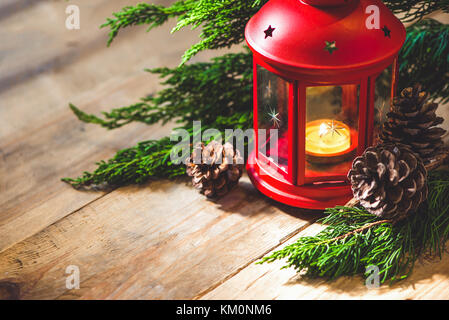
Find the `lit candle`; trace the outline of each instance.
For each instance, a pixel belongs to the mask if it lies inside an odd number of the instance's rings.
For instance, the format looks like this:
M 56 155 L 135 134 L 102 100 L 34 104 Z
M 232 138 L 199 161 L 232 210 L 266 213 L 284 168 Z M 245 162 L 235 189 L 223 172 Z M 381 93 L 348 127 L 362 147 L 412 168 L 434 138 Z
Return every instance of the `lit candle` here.
M 326 119 L 321 119 L 319 120 L 312 121 L 306 124 L 306 153 L 316 156 L 321 156 L 328 157 L 340 155 L 350 151 L 351 145 L 351 132 L 349 127 L 345 124 L 339 121 Z

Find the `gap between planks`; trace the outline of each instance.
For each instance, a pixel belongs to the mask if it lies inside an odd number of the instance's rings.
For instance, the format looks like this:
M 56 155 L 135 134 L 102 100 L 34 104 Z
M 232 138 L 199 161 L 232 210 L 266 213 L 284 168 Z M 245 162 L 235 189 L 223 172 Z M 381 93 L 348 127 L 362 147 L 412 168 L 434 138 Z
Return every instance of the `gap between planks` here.
M 101 197 L 103 190 L 97 194 L 81 193 L 74 191 L 59 179 L 63 176 L 79 174 L 78 170 L 91 168 L 95 161 L 112 156 L 117 150 L 134 145 L 134 141 L 151 138 L 157 138 L 169 132 L 171 126 L 166 127 L 156 126 L 133 126 L 123 130 L 105 133 L 100 140 L 93 145 L 88 137 L 88 132 L 97 134 L 105 129 L 87 125 L 84 133 L 76 129 L 85 125 L 79 124 L 75 116 L 66 110 L 55 116 L 60 117 L 64 125 L 45 125 L 36 133 L 23 140 L 16 140 L 22 147 L 8 143 L 3 147 L 5 152 L 3 161 L 5 168 L 9 168 L 9 181 L 13 181 L 17 177 L 24 174 L 19 162 L 27 160 L 27 166 L 25 172 L 30 172 L 34 175 L 30 181 L 21 180 L 19 184 L 8 185 L 6 179 L 3 186 L 6 192 L 3 196 L 4 209 L 0 221 L 0 230 L 7 232 L 0 237 L 2 245 L 0 247 L 1 252 L 18 242 L 34 234 L 26 231 L 41 231 L 48 225 L 58 221 L 67 214 L 71 214 L 94 199 Z M 36 143 L 43 146 L 48 145 L 60 145 L 73 152 L 83 150 L 74 157 L 67 159 L 68 163 L 59 163 L 52 172 L 46 172 L 44 167 L 40 167 L 44 160 L 57 158 L 64 150 L 48 154 L 47 147 L 32 146 Z M 121 81 L 122 91 L 127 97 L 136 91 L 145 90 L 146 84 L 142 81 L 136 80 L 144 77 L 139 77 Z M 84 110 L 98 109 L 95 100 L 103 101 L 106 97 L 99 95 L 93 102 L 80 104 Z M 46 221 L 33 219 L 40 215 Z M 38 184 L 41 178 L 45 182 L 45 186 Z M 29 190 L 29 184 L 35 184 L 35 188 Z M 89 146 L 88 150 L 84 152 L 83 145 Z M 33 218 L 25 224 L 26 217 Z M 61 133 L 68 137 L 61 140 Z M 53 164 L 55 160 L 46 162 Z M 61 199 L 66 194 L 65 201 Z M 22 186 L 27 190 L 21 190 Z M 107 88 L 102 89 L 107 92 Z
M 288 241 L 296 236 L 307 228 L 316 223 L 319 218 L 317 218 L 312 221 L 308 222 L 300 227 L 289 234 L 281 238 L 277 244 L 267 250 L 262 254 L 252 259 L 242 266 L 205 290 L 204 290 L 194 297 L 192 300 L 199 300 L 203 297 L 217 288 L 227 281 L 235 276 L 245 269 L 271 252 L 276 250 L 277 248 L 281 248 Z
M 299 225 L 309 224 L 315 217 L 306 220 L 290 216 L 286 210 L 278 209 L 270 202 L 260 196 L 249 183 L 248 178 L 244 176 L 243 183 L 217 203 L 207 201 L 192 188 L 178 182 L 156 182 L 143 188 L 133 187 L 121 188 L 47 228 L 42 232 L 23 241 L 0 255 L 0 274 L 6 274 L 2 282 L 20 285 L 21 299 L 33 298 L 46 299 L 74 297 L 70 291 L 62 288 L 65 267 L 70 264 L 79 265 L 83 275 L 83 285 L 77 296 L 84 299 L 95 298 L 119 299 L 130 298 L 174 299 L 185 298 L 191 299 L 215 283 L 217 279 L 224 278 L 252 262 L 277 245 L 278 241 L 290 237 L 299 230 Z M 226 255 L 218 254 L 227 248 Z M 165 206 L 168 200 L 173 206 Z

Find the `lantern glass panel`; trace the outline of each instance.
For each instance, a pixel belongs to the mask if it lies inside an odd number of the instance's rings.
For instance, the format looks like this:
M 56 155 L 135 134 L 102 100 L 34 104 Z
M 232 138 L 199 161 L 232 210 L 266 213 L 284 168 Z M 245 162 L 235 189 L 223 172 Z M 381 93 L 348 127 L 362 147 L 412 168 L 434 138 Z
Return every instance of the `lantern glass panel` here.
M 393 67 L 391 66 L 383 71 L 376 79 L 375 85 L 374 120 L 374 137 L 377 138 L 380 132 L 381 126 L 386 120 L 386 115 L 389 111 L 391 104 L 392 77 L 392 71 Z
M 306 157 L 305 170 L 305 174 L 306 182 L 327 181 L 338 181 L 346 176 L 357 150 L 358 142 L 359 108 L 360 85 L 355 84 L 348 85 L 307 87 L 306 92 L 306 116 L 305 153 Z
M 275 165 L 276 170 L 282 173 L 288 173 L 288 118 L 289 96 L 289 82 L 270 72 L 262 67 L 257 66 L 257 99 L 258 109 L 257 114 L 259 159 L 263 162 Z

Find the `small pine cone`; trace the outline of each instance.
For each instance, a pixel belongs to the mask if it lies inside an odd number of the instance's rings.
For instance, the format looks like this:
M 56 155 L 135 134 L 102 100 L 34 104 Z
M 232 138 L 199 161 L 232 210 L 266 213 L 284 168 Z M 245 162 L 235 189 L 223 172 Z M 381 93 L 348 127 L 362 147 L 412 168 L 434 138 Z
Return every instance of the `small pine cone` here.
M 223 145 L 214 140 L 206 146 L 202 143 L 195 146 L 189 162 L 186 169 L 187 173 L 192 179 L 193 185 L 208 197 L 222 196 L 228 192 L 233 187 L 237 184 L 243 172 L 243 159 L 238 150 L 234 150 L 232 144 L 226 143 Z
M 428 191 L 427 182 L 427 172 L 421 159 L 406 145 L 387 143 L 368 148 L 363 154 L 355 159 L 348 174 L 354 196 L 367 211 L 382 218 L 395 220 L 396 221 L 404 218 L 410 213 L 417 209 L 420 204 L 427 198 Z
M 409 146 L 423 160 L 424 164 L 428 164 L 434 157 L 443 152 L 444 146 L 442 136 L 447 132 L 443 129 L 436 126 L 442 123 L 444 119 L 436 116 L 437 103 L 428 102 L 429 94 L 423 91 L 420 85 L 415 86 L 404 89 L 399 96 L 394 99 L 392 109 L 387 115 L 388 120 L 384 123 L 379 137 L 380 143 L 401 143 Z

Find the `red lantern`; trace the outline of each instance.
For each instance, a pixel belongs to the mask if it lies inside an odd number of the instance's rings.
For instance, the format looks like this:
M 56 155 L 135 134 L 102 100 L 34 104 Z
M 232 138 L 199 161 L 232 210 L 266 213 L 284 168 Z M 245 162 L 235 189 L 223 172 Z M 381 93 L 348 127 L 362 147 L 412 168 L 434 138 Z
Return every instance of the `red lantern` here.
M 405 28 L 380 0 L 271 0 L 248 22 L 245 32 L 246 41 L 253 53 L 254 67 L 254 126 L 256 133 L 256 147 L 248 160 L 247 171 L 254 185 L 263 193 L 271 198 L 289 205 L 305 208 L 320 209 L 344 204 L 353 196 L 346 176 L 354 158 L 374 143 L 373 138 L 385 116 L 395 91 L 398 68 L 397 57 L 406 37 Z

